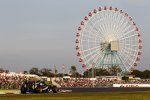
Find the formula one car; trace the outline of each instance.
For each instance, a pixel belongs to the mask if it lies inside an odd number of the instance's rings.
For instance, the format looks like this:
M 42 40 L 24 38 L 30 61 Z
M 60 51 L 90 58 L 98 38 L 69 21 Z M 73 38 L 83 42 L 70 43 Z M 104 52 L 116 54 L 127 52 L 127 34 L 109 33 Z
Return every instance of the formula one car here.
M 26 81 L 22 84 L 21 88 L 21 92 L 22 94 L 31 93 L 48 93 L 52 91 L 53 93 L 57 93 L 58 92 L 58 88 L 57 87 L 53 85 L 48 85 L 44 83 L 46 82 L 39 81 L 33 82 L 35 81 Z

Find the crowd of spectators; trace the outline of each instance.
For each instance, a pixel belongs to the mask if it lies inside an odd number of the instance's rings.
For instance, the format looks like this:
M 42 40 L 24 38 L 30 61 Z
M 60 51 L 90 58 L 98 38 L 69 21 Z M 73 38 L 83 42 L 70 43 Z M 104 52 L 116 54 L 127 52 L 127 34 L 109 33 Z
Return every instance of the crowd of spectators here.
M 113 87 L 113 84 L 150 84 L 150 80 L 143 79 L 135 80 L 131 80 L 125 81 L 125 80 L 109 79 L 104 79 L 96 78 L 98 79 L 84 78 L 68 78 L 66 79 L 58 78 L 54 81 L 62 87 Z M 29 80 L 30 77 L 28 77 L 23 74 L 1 74 L 0 72 L 0 89 L 20 89 L 20 88 L 22 84 L 25 80 Z
M 20 85 L 25 81 L 23 80 L 27 80 L 27 77 L 23 75 L 16 75 L 4 74 L 0 74 L 0 89 L 18 89 L 22 86 Z
M 59 79 L 54 81 L 57 83 L 62 87 L 113 87 L 113 84 L 150 84 L 150 80 L 143 79 L 137 80 L 127 80 L 129 81 L 121 80 L 116 80 L 116 79 L 114 80 L 110 80 L 106 79 L 108 80 L 100 79 L 92 80 L 89 78 L 83 78 L 79 79 L 72 78 L 68 79 Z

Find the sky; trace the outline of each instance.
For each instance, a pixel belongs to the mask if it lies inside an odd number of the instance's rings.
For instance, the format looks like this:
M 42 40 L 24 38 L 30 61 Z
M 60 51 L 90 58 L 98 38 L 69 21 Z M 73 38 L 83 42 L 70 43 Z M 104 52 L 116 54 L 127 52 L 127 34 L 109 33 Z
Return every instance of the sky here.
M 80 63 L 78 62 L 78 58 L 76 55 L 75 45 L 75 41 L 77 29 L 81 20 L 83 20 L 84 16 L 86 15 L 95 8 L 106 6 L 111 6 L 116 7 L 125 11 L 133 18 L 139 28 L 142 35 L 142 45 L 143 45 L 141 61 L 137 69 L 141 70 L 150 69 L 150 49 L 149 45 L 150 41 L 150 11 L 150 0 L 0 0 L 0 68 L 8 69 L 12 71 L 18 72 L 31 69 L 32 67 L 43 68 L 49 68 L 54 69 L 54 64 L 61 73 L 61 67 L 64 63 L 66 70 L 66 74 L 72 65 L 76 65 L 78 72 L 82 72 L 83 70 Z

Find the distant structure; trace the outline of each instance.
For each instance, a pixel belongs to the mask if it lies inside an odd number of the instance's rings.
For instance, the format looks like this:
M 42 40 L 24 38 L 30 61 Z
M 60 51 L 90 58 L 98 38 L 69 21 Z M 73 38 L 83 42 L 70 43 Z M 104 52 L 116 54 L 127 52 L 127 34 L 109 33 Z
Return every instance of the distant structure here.
M 108 70 L 112 68 L 112 67 L 116 67 L 120 69 L 120 73 L 127 73 L 132 71 L 138 64 L 140 60 L 140 58 L 142 46 L 141 34 L 138 28 L 132 18 L 127 13 L 123 11 L 118 9 L 119 8 L 108 7 L 104 6 L 106 7 L 99 7 L 99 8 L 92 11 L 86 16 L 85 16 L 83 21 L 81 21 L 79 28 L 78 26 L 78 31 L 76 35 L 76 45 L 77 55 L 79 58 L 79 62 L 81 62 L 84 69 L 88 70 L 91 68 L 103 68 Z

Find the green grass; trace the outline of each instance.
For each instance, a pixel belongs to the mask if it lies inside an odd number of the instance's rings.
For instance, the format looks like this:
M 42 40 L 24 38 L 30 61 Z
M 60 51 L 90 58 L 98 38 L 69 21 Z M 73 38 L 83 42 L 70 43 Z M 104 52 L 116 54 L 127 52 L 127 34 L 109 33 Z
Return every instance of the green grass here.
M 125 92 L 119 92 L 115 93 L 60 93 L 52 94 L 54 93 L 46 94 L 28 94 L 22 95 L 24 94 L 18 95 L 0 95 L 0 100 L 150 100 L 150 92 L 127 92 L 129 93 Z
M 0 92 L 16 92 L 20 90 L 18 90 L 0 90 Z

